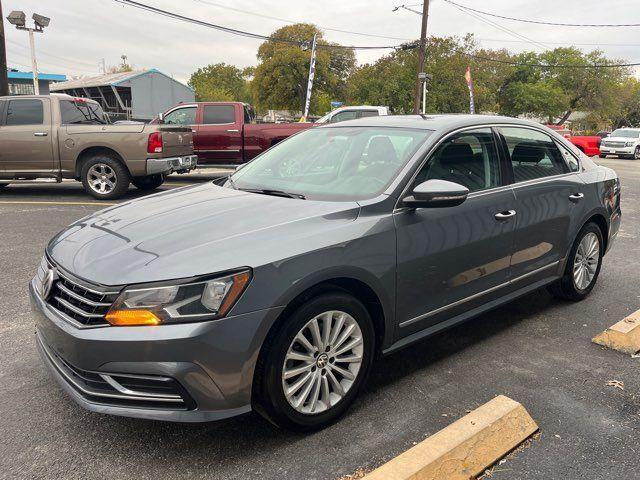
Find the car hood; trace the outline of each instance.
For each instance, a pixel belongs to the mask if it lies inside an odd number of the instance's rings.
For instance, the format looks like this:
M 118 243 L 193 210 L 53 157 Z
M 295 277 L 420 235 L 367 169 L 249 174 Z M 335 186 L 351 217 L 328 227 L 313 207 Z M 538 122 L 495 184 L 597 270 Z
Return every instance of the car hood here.
M 83 279 L 103 285 L 120 285 L 183 278 L 220 272 L 247 266 L 255 267 L 328 245 L 332 240 L 326 232 L 337 226 L 356 219 L 359 211 L 358 202 L 328 202 L 294 199 L 244 192 L 209 184 L 182 188 L 132 201 L 97 212 L 74 223 L 53 238 L 47 249 L 48 254 L 57 265 Z

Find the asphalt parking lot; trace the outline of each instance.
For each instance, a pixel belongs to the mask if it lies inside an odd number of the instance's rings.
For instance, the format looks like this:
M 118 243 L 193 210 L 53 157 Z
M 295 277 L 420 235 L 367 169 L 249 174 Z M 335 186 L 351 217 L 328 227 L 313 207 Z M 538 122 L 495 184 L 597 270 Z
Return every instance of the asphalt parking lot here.
M 96 478 L 337 479 L 360 468 L 372 469 L 497 395 L 504 394 L 522 403 L 539 425 L 542 434 L 491 472 L 491 479 L 579 479 L 640 478 L 640 359 L 600 348 L 589 341 L 595 335 L 640 307 L 640 161 L 598 158 L 597 162 L 616 169 L 623 182 L 623 224 L 612 251 L 605 258 L 598 285 L 589 298 L 578 304 L 560 302 L 542 290 L 390 357 L 377 360 L 365 391 L 345 418 L 323 431 L 304 436 L 277 430 L 255 414 L 218 424 L 181 425 L 105 416 L 83 411 L 65 396 L 40 362 L 35 346 L 26 288 L 49 238 L 74 220 L 102 207 L 83 192 L 79 183 L 11 186 L 0 194 L 0 428 L 0 478 Z M 163 189 L 209 180 L 220 172 L 171 177 Z M 620 388 L 606 385 L 610 380 L 618 380 Z M 129 198 L 139 195 L 132 187 Z

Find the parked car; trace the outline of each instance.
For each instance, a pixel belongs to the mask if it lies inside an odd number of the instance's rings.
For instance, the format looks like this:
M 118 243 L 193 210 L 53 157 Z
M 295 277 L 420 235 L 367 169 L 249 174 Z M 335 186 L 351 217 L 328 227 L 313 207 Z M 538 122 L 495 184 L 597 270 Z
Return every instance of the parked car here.
M 616 155 L 621 158 L 632 158 L 636 160 L 640 159 L 640 128 L 621 128 L 613 131 L 607 138 L 602 140 L 600 150 L 602 155 Z
M 365 381 L 376 353 L 388 354 L 546 285 L 555 295 L 578 302 L 591 293 L 620 225 L 620 181 L 613 170 L 597 165 L 552 131 L 533 122 L 503 117 L 472 115 L 439 116 L 373 117 L 310 129 L 283 141 L 230 176 L 223 187 L 207 183 L 136 200 L 81 219 L 53 238 L 29 287 L 36 325 L 38 347 L 45 363 L 69 395 L 84 408 L 101 413 L 184 422 L 214 421 L 254 410 L 283 427 L 307 431 L 327 425 L 346 411 Z
M 581 135 L 570 135 L 566 137 L 566 138 L 577 147 L 577 148 L 588 156 L 600 156 L 600 146 L 602 141 L 602 137 L 595 135 L 591 136 Z
M 611 132 L 610 131 L 602 130 L 600 131 L 599 131 L 595 134 L 598 136 L 602 139 L 606 138 L 606 137 L 610 136 Z
M 112 199 L 121 197 L 128 189 L 130 183 L 143 190 L 152 190 L 161 185 L 167 174 L 176 171 L 188 171 L 196 167 L 197 158 L 193 153 L 192 134 L 189 128 L 136 123 L 111 125 L 106 122 L 101 106 L 96 101 L 59 94 L 41 96 L 0 97 L 0 189 L 14 182 L 33 181 L 37 179 L 53 179 L 59 182 L 64 178 L 72 178 L 81 181 L 86 192 L 99 199 Z
M 319 124 L 332 123 L 374 116 L 385 116 L 390 114 L 388 107 L 380 106 L 344 106 L 335 109 L 325 115 L 315 122 Z
M 255 115 L 251 106 L 240 102 L 201 102 L 197 103 L 180 104 L 167 111 L 152 123 L 162 123 L 166 125 L 190 126 L 194 137 L 194 150 L 198 157 L 198 165 L 235 166 L 245 163 L 272 146 L 293 134 L 312 127 L 313 123 L 302 123 L 254 124 Z

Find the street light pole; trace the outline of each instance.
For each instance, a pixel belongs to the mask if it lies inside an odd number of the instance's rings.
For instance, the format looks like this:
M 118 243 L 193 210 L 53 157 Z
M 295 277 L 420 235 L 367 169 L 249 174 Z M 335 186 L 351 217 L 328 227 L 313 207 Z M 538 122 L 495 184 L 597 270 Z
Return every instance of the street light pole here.
M 2 5 L 0 0 L 0 96 L 6 96 L 9 94 L 8 89 L 8 80 L 7 65 L 5 43 L 4 26 L 2 12 Z
M 24 12 L 20 11 L 12 11 L 7 18 L 9 22 L 15 26 L 19 30 L 28 31 L 29 35 L 33 77 L 34 91 L 36 95 L 40 95 L 38 73 L 35 52 L 35 46 L 34 33 L 42 33 L 44 29 L 50 24 L 50 18 L 34 13 L 32 17 L 34 21 L 34 27 L 30 28 L 26 26 L 26 16 Z
M 418 63 L 418 68 L 416 78 L 414 100 L 414 108 L 413 113 L 418 115 L 420 108 L 421 93 L 422 88 L 420 74 L 424 72 L 426 49 L 427 26 L 429 7 L 429 0 L 424 0 L 423 6 L 422 19 L 420 45 Z
M 30 28 L 28 29 L 29 35 L 32 67 L 33 77 L 34 91 L 35 95 L 40 95 L 39 84 L 38 72 L 36 59 L 35 48 L 34 33 L 34 29 Z

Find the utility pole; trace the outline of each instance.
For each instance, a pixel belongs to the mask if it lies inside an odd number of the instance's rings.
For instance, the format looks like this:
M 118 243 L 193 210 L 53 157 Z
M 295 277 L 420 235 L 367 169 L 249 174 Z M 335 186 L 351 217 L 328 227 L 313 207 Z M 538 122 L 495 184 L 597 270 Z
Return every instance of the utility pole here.
M 422 16 L 421 35 L 419 48 L 418 69 L 416 74 L 416 78 L 414 98 L 414 114 L 418 114 L 420 110 L 422 84 L 422 80 L 420 74 L 424 73 L 427 33 L 427 26 L 429 7 L 429 0 L 424 0 L 423 7 Z
M 3 23 L 4 19 L 2 13 L 2 5 L 0 0 L 0 96 L 6 96 L 9 94 L 8 89 L 8 81 L 7 64 L 5 42 L 4 25 Z

